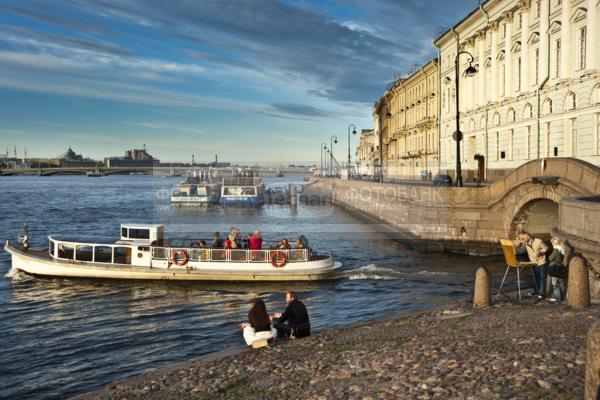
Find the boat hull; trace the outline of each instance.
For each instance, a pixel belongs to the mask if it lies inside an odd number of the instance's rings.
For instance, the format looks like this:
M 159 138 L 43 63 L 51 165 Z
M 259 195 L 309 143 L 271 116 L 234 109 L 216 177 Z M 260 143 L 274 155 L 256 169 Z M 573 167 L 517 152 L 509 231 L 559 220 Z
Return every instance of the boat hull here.
M 219 203 L 224 206 L 260 206 L 264 204 L 264 197 L 260 196 L 255 197 L 220 197 Z
M 49 257 L 46 252 L 36 251 L 29 251 L 13 246 L 7 242 L 4 249 L 11 254 L 13 268 L 35 276 L 73 278 L 125 280 L 157 280 L 188 281 L 252 281 L 257 282 L 280 281 L 313 281 L 332 280 L 341 278 L 341 263 L 335 263 L 331 257 L 321 260 L 298 263 L 289 263 L 282 268 L 275 268 L 266 263 L 227 263 L 207 262 L 189 263 L 187 267 L 180 267 L 173 265 L 169 268 L 137 267 L 139 266 L 90 263 L 56 259 Z

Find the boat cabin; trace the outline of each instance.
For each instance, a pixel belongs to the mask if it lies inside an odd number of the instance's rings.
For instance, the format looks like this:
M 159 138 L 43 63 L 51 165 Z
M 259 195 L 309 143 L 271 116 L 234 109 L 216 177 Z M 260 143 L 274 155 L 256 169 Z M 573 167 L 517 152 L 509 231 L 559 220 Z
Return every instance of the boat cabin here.
M 164 240 L 164 225 L 121 224 L 121 237 L 73 236 L 49 236 L 49 255 L 56 259 L 109 264 L 123 264 L 137 266 L 152 266 L 152 246 Z

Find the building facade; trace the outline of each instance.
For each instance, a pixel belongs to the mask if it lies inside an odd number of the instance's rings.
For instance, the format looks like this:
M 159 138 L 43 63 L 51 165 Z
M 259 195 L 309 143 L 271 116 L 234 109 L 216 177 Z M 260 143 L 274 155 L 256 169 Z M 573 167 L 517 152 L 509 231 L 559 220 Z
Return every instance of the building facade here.
M 438 60 L 434 59 L 407 77 L 396 80 L 379 101 L 375 104 L 373 114 L 382 136 L 383 173 L 385 178 L 398 179 L 407 179 L 418 178 L 425 172 L 437 173 L 439 164 L 438 155 L 439 136 L 438 131 L 438 84 L 439 80 L 438 71 Z
M 440 68 L 440 149 L 439 168 L 453 174 L 455 170 L 457 150 L 453 135 L 456 130 L 455 62 L 457 51 L 471 53 L 459 55 L 459 92 L 461 144 L 461 161 L 464 181 L 475 180 L 479 175 L 491 182 L 531 159 L 554 157 L 574 157 L 600 165 L 600 41 L 598 37 L 600 26 L 600 1 L 594 0 L 488 0 L 452 29 L 434 41 L 439 50 Z M 461 75 L 469 65 L 470 60 L 478 71 L 472 78 Z
M 378 139 L 377 135 L 373 129 L 362 129 L 356 152 L 356 173 L 360 175 L 375 175 L 375 165 L 376 153 L 379 149 Z

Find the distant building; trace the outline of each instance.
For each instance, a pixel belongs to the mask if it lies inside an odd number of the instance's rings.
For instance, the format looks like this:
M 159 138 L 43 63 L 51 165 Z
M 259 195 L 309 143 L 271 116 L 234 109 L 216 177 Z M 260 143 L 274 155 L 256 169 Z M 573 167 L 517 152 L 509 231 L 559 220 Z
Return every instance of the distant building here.
M 66 152 L 62 154 L 58 157 L 58 164 L 60 167 L 67 168 L 90 167 L 94 167 L 98 165 L 98 162 L 89 158 L 85 158 L 80 154 L 75 153 L 69 145 L 69 147 Z
M 356 151 L 356 172 L 361 175 L 375 175 L 375 170 L 376 153 L 379 149 L 378 142 L 378 137 L 373 129 L 362 129 L 360 137 L 360 141 Z
M 143 168 L 148 167 L 154 167 L 159 166 L 160 160 L 156 159 L 147 152 L 146 148 L 141 149 L 135 149 L 127 150 L 124 157 L 113 157 L 105 158 L 104 161 L 105 166 L 110 168 L 133 167 L 139 167 Z

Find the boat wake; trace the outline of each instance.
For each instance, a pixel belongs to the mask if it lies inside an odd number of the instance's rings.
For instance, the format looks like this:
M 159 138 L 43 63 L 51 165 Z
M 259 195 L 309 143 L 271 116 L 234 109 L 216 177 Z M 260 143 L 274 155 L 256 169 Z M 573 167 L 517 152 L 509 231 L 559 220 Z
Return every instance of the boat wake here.
M 389 280 L 398 279 L 400 275 L 399 272 L 394 270 L 390 268 L 380 267 L 374 264 L 371 264 L 346 272 L 346 277 L 350 280 Z
M 31 279 L 34 279 L 30 276 L 29 276 L 17 268 L 11 267 L 4 276 L 7 278 L 11 279 L 14 281 L 23 281 Z

